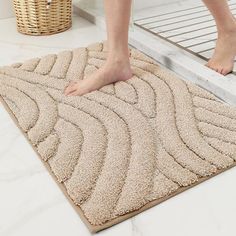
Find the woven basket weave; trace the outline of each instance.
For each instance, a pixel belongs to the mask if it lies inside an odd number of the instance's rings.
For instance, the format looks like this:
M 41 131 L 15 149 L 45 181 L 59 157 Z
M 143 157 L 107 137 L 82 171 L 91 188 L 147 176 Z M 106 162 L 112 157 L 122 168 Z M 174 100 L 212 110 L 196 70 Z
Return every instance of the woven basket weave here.
M 72 23 L 71 15 L 72 7 L 72 0 L 52 0 L 50 7 L 47 8 L 48 4 L 47 0 L 14 0 L 14 7 L 17 20 L 17 30 L 23 34 L 34 35 L 48 35 L 58 33 L 66 30 L 71 27 Z

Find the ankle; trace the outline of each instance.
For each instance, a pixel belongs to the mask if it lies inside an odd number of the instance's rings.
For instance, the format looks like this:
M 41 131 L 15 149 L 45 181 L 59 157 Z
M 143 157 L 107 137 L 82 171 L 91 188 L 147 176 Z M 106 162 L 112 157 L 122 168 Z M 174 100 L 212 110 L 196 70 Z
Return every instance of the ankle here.
M 109 55 L 107 59 L 107 64 L 121 66 L 125 65 L 130 64 L 128 55 L 127 54 L 125 55 Z
M 125 47 L 121 48 L 117 47 L 118 48 L 113 48 L 109 49 L 108 55 L 108 59 L 111 60 L 119 62 L 124 60 L 127 61 L 129 60 L 130 52 L 128 46 L 127 48 Z
M 227 30 L 229 31 L 224 31 L 218 32 L 218 40 L 221 39 L 226 40 L 231 38 L 235 38 L 236 36 L 236 30 Z
M 218 29 L 218 36 L 220 37 L 227 36 L 231 36 L 232 34 L 236 34 L 236 21 L 234 18 L 233 20 L 223 26 L 219 26 L 217 27 Z

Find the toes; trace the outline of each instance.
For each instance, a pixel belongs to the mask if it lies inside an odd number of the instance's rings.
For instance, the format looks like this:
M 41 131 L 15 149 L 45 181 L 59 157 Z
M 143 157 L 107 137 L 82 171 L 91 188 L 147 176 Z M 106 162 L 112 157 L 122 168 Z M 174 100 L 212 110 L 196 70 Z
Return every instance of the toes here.
M 223 67 L 219 67 L 221 68 L 218 68 L 217 72 L 225 76 L 230 73 L 232 72 L 232 68 Z
M 233 71 L 231 70 L 233 69 L 222 69 L 222 74 L 225 76 Z
M 212 70 L 216 71 L 217 73 L 217 69 L 215 65 L 213 65 L 215 64 L 210 61 L 212 60 L 210 60 L 204 65 L 207 67 Z
M 76 90 L 77 89 L 72 86 L 71 86 L 67 88 L 64 93 L 66 96 L 68 95 Z
M 233 71 L 231 70 L 233 69 L 228 69 L 220 67 L 214 66 L 206 65 L 207 67 L 215 71 L 220 74 L 224 75 L 225 76 Z
M 211 69 L 215 71 L 220 74 L 224 74 L 225 72 L 225 70 L 223 68 L 213 64 L 212 65 L 210 61 L 204 66 L 206 66 Z
M 222 73 L 221 74 L 225 76 L 228 74 L 226 70 L 222 70 Z
M 82 85 L 78 86 L 78 84 L 76 84 L 72 86 L 72 90 L 68 93 L 68 96 L 81 96 L 85 94 L 86 93 L 87 93 L 85 89 L 83 89 Z
M 64 91 L 64 94 L 67 95 L 70 91 L 72 87 L 72 85 L 70 84 L 68 84 Z
M 220 74 L 222 74 L 223 70 L 223 68 L 217 68 L 217 72 Z
M 210 63 L 211 64 L 209 60 L 205 65 L 206 67 L 210 67 Z
M 210 66 L 211 69 L 217 72 L 218 72 L 218 71 L 217 67 L 212 66 L 211 68 Z
M 77 90 L 74 91 L 69 94 L 68 96 L 81 96 L 86 93 L 81 93 L 81 91 L 77 89 Z
M 216 68 L 212 67 L 208 67 L 211 69 L 217 72 Z
M 79 92 L 78 91 L 74 91 L 70 93 L 69 92 L 68 96 L 78 96 L 79 94 Z
M 64 93 L 66 95 L 68 95 L 72 92 L 76 90 L 76 83 L 74 82 L 73 82 L 69 83 L 69 84 L 65 90 Z
M 221 74 L 225 76 L 226 75 L 231 72 L 230 71 L 230 70 L 223 68 L 222 67 Z

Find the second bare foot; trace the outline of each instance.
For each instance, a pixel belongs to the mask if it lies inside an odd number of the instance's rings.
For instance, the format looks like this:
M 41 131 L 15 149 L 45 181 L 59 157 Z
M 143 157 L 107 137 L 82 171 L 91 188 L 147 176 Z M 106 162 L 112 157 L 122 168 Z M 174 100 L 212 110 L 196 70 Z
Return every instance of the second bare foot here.
M 233 31 L 227 34 L 223 34 L 219 37 L 217 41 L 215 50 L 213 55 L 206 65 L 210 68 L 223 75 L 226 75 L 232 71 L 234 66 L 234 61 L 236 54 L 236 28 L 235 31 Z

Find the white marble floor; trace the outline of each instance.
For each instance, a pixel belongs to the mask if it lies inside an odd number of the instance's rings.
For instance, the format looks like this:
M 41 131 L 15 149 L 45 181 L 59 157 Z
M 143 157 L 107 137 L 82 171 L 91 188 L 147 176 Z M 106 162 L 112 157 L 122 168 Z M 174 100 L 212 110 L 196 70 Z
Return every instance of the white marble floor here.
M 49 175 L 30 146 L 1 105 L 0 106 L 0 236 L 32 236 L 50 235 L 65 236 L 90 236 L 86 227 L 79 218 Z M 144 212 L 133 218 L 101 232 L 97 235 L 106 236 L 114 236 L 118 235 L 131 236 L 154 236 L 158 235 L 167 236 L 196 236 L 200 235 L 235 236 L 236 188 L 236 167 L 153 208 Z M 32 37 L 22 35 L 16 32 L 14 18 L 0 20 L 0 66 L 59 51 L 65 49 L 83 46 L 105 38 L 105 33 L 95 26 L 78 17 L 74 17 L 73 28 L 66 32 L 48 37 Z

